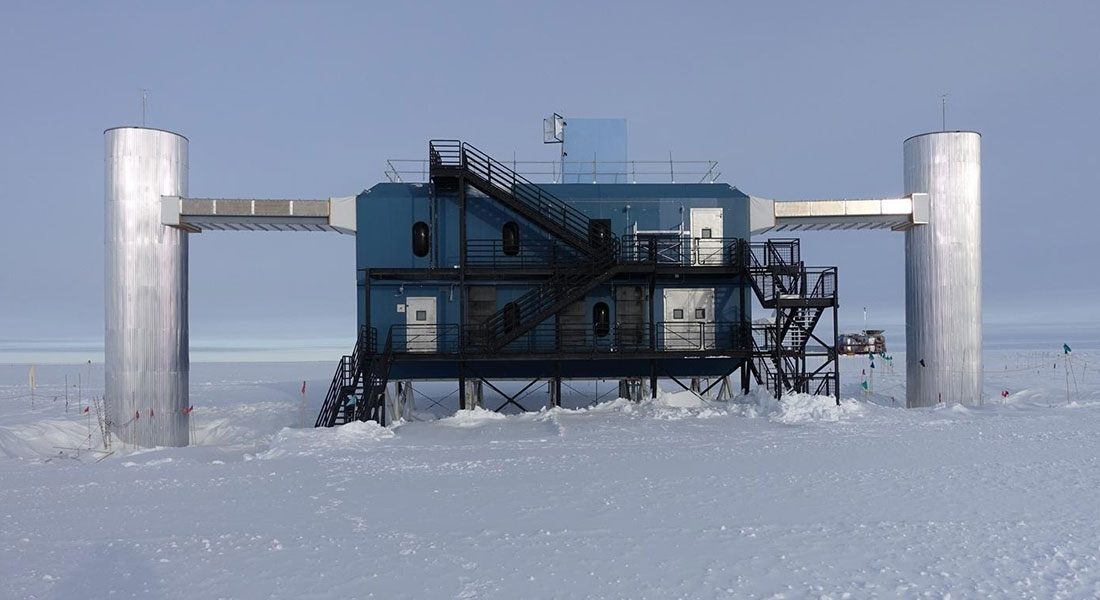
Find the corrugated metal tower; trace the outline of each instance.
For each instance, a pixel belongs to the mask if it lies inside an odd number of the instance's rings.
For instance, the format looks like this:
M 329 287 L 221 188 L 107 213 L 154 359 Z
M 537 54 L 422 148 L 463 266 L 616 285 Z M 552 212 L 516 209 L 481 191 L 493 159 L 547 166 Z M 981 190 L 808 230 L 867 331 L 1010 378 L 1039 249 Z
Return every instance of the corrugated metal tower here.
M 105 130 L 105 406 L 111 431 L 125 441 L 143 446 L 184 446 L 188 444 L 188 392 L 189 362 L 187 312 L 187 232 L 161 224 L 161 196 L 187 196 L 188 186 L 188 139 L 171 132 L 140 127 L 122 127 Z
M 929 193 L 930 215 L 926 225 L 911 228 L 906 231 L 906 311 L 907 407 L 924 407 L 944 403 L 980 404 L 982 395 L 981 236 L 981 179 L 980 134 L 974 132 L 948 131 L 915 135 L 904 142 L 904 190 L 906 194 Z

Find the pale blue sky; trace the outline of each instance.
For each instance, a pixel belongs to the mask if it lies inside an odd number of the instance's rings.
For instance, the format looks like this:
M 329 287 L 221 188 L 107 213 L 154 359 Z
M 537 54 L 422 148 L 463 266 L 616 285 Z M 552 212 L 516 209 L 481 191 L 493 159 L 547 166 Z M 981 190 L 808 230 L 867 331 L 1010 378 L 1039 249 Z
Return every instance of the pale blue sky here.
M 353 194 L 382 180 L 385 158 L 422 158 L 432 137 L 459 137 L 505 157 L 551 158 L 556 148 L 541 145 L 541 118 L 546 114 L 628 118 L 631 158 L 718 159 L 726 179 L 751 194 L 780 199 L 879 196 L 901 193 L 902 140 L 940 126 L 940 93 L 949 92 L 947 126 L 983 133 L 983 205 L 986 321 L 1100 320 L 1096 313 L 1094 176 L 1100 169 L 1099 11 L 1095 2 L 610 3 L 558 2 L 100 3 L 9 2 L 0 5 L 0 201 L 5 213 L 0 244 L 0 342 L 102 338 L 103 129 L 141 122 L 141 88 L 149 89 L 149 125 L 178 131 L 191 139 L 190 191 L 193 196 L 316 197 Z M 191 242 L 191 323 L 193 344 L 349 338 L 354 334 L 354 263 L 352 238 L 332 235 L 203 233 Z M 882 233 L 804 235 L 805 254 L 815 263 L 840 265 L 843 322 L 859 324 L 865 304 L 876 322 L 900 323 L 903 311 L 902 235 Z

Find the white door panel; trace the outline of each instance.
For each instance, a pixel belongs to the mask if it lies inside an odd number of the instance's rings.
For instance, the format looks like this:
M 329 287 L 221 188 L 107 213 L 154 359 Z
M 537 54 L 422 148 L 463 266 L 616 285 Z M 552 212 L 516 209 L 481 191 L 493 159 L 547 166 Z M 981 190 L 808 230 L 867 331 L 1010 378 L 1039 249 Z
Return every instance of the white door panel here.
M 714 347 L 714 288 L 697 288 L 691 289 L 677 288 L 663 290 L 664 317 L 662 329 L 659 333 L 663 341 L 663 348 L 673 350 L 700 350 Z
M 437 348 L 438 329 L 437 324 L 436 297 L 408 297 L 406 304 L 406 349 L 410 352 L 435 352 Z
M 692 243 L 692 264 L 705 265 L 720 265 L 724 263 L 722 238 L 723 234 L 723 208 L 691 208 L 690 213 L 690 223 Z

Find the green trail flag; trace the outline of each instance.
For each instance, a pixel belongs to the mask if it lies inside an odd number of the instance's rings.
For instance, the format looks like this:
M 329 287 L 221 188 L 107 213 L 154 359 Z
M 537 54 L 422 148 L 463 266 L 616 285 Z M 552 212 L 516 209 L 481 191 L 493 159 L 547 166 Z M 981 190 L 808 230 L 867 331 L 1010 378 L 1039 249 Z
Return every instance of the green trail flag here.
M 862 389 L 867 390 L 868 390 L 868 383 L 867 381 L 863 381 L 861 385 Z
M 1064 343 L 1063 345 L 1064 353 L 1067 354 L 1071 353 L 1071 348 L 1068 346 L 1069 345 Z

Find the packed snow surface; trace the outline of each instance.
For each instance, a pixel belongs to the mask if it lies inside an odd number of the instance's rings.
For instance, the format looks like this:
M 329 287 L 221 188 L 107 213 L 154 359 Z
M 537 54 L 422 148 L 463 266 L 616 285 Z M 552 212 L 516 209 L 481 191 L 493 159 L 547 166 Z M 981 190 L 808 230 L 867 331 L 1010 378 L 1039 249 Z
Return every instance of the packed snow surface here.
M 905 410 L 901 358 L 894 374 L 880 360 L 871 395 L 859 390 L 867 358 L 844 359 L 845 400 L 793 394 L 780 402 L 757 392 L 726 403 L 669 388 L 653 401 L 609 400 L 594 403 L 598 389 L 573 394 L 571 408 L 505 415 L 485 409 L 457 412 L 418 400 L 417 420 L 389 428 L 360 422 L 332 429 L 301 428 L 300 379 L 310 380 L 306 421 L 312 423 L 330 365 L 228 366 L 193 369 L 194 447 L 139 450 L 115 441 L 110 454 L 85 449 L 102 447 L 95 419 L 62 400 L 64 367 L 40 368 L 36 405 L 29 406 L 25 367 L 0 368 L 0 598 L 762 598 L 973 597 L 1092 598 L 1100 593 L 1100 374 L 1086 366 L 1090 356 L 1077 354 L 1071 382 L 1063 357 L 987 352 L 988 384 L 984 406 Z M 543 402 L 544 392 L 522 401 Z

